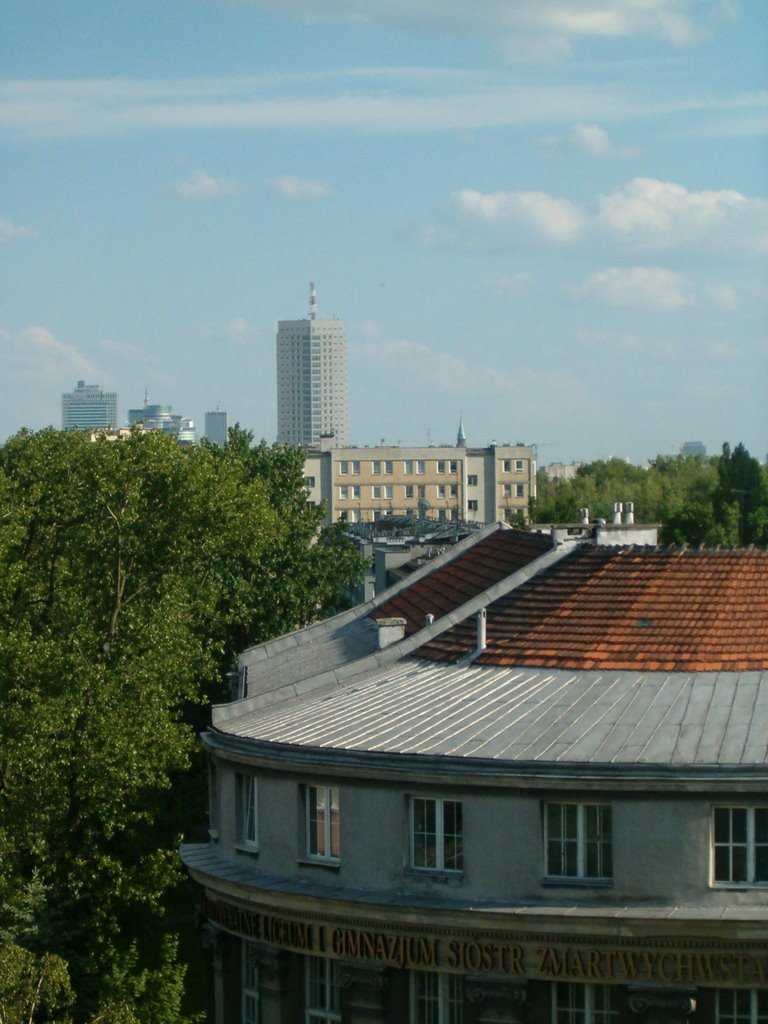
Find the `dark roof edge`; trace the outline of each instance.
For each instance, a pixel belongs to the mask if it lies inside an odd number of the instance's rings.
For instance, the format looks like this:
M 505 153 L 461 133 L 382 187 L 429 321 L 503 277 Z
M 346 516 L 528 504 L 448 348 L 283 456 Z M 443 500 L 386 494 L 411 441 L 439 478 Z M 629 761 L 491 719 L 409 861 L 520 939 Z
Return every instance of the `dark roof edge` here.
M 506 761 L 484 758 L 464 758 L 456 756 L 396 753 L 307 746 L 266 741 L 219 732 L 215 727 L 202 734 L 203 744 L 210 753 L 220 753 L 232 760 L 251 765 L 278 766 L 283 770 L 289 765 L 299 772 L 309 770 L 328 774 L 352 772 L 357 776 L 364 770 L 366 779 L 401 777 L 423 785 L 433 778 L 444 780 L 449 777 L 462 784 L 499 785 L 512 779 L 546 787 L 566 785 L 567 789 L 590 788 L 594 783 L 613 782 L 626 788 L 643 790 L 664 789 L 681 789 L 687 791 L 696 786 L 754 787 L 768 783 L 768 765 L 717 765 L 634 763 Z
M 551 549 L 510 575 L 410 636 L 370 655 L 325 671 L 231 703 L 214 705 L 212 709 L 212 723 L 229 720 L 285 700 L 300 699 L 320 689 L 341 687 L 347 685 L 360 676 L 379 669 L 412 654 L 421 646 L 495 601 L 511 592 L 574 551 L 578 544 L 565 542 Z M 384 595 L 391 595 L 389 591 L 384 591 Z M 360 607 L 369 608 L 369 603 Z

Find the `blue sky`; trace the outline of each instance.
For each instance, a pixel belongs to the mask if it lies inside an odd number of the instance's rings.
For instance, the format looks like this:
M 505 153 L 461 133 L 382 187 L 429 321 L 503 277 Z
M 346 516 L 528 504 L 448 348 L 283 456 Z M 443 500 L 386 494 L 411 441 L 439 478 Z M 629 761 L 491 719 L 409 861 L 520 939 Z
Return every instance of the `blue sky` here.
M 204 410 L 218 407 L 270 442 L 276 431 L 274 331 L 277 320 L 306 316 L 309 280 L 317 283 L 319 315 L 344 318 L 349 336 L 350 432 L 353 443 L 451 441 L 462 414 L 470 445 L 507 440 L 538 444 L 541 463 L 623 456 L 640 463 L 687 440 L 703 440 L 714 454 L 726 439 L 763 458 L 768 448 L 766 328 L 768 317 L 768 2 L 754 0 L 304 0 L 4 0 L 0 11 L 0 435 L 60 422 L 60 394 L 82 378 L 118 392 L 122 415 L 148 395 L 202 424 Z

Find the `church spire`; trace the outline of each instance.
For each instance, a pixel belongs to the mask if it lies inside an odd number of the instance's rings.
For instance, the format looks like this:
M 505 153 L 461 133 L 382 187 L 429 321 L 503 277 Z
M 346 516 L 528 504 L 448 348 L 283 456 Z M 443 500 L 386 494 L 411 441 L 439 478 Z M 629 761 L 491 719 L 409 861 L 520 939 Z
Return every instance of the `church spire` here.
M 460 420 L 457 437 L 457 446 L 464 448 L 466 447 L 466 438 L 463 421 L 463 416 L 460 416 Z

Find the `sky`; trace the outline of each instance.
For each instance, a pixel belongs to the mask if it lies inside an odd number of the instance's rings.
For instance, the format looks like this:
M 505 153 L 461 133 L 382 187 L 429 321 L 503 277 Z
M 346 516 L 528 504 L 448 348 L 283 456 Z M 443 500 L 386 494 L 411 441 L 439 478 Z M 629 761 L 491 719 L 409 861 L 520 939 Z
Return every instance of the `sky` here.
M 768 446 L 768 4 L 764 0 L 222 0 L 5 0 L 0 5 L 0 440 L 25 427 L 61 426 L 61 394 L 81 379 L 118 392 L 121 418 L 148 397 L 203 425 L 204 411 L 217 408 L 270 443 L 276 434 L 275 333 L 277 320 L 307 317 L 309 281 L 316 282 L 319 318 L 343 318 L 348 333 L 350 443 L 452 444 L 462 417 L 469 444 L 535 443 L 541 464 L 618 456 L 640 463 L 697 439 L 714 455 L 727 440 L 764 459 Z

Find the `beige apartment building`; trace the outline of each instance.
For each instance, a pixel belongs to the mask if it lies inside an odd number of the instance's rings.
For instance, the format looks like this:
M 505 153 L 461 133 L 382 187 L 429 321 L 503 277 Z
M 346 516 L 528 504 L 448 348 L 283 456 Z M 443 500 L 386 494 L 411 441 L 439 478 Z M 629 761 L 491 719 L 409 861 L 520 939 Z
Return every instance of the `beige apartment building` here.
M 308 448 L 304 469 L 310 502 L 325 502 L 329 521 L 370 522 L 388 515 L 417 515 L 436 520 L 464 520 L 483 524 L 508 520 L 518 513 L 527 513 L 529 499 L 535 495 L 536 467 L 535 448 L 520 444 L 492 444 L 484 448 L 456 446 L 405 447 L 384 445 L 372 447 L 327 447 L 321 444 L 319 448 Z

